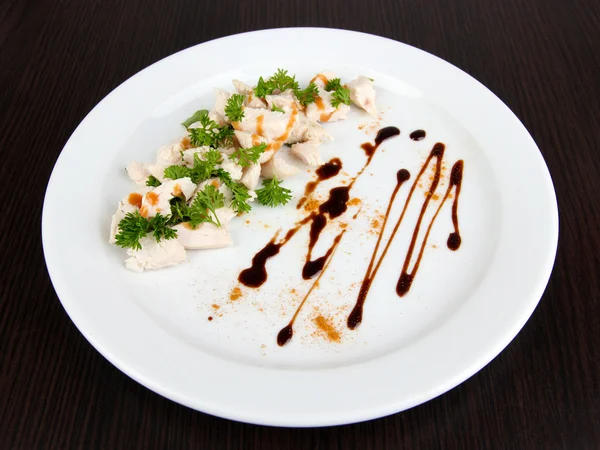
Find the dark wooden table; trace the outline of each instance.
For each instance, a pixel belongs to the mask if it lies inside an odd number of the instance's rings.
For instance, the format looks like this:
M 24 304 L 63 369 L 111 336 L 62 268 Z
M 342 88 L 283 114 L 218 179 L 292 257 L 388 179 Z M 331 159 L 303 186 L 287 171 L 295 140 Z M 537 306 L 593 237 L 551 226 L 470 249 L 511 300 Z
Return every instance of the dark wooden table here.
M 600 118 L 600 3 L 596 0 L 388 0 L 198 1 L 0 0 L 0 245 L 0 449 L 57 448 L 100 448 L 351 449 L 416 448 L 471 449 L 596 449 L 600 448 Z M 40 239 L 40 217 L 47 180 L 64 143 L 90 109 L 121 82 L 153 62 L 191 45 L 242 31 L 285 26 L 317 26 L 347 28 L 386 36 L 432 52 L 472 74 L 505 101 L 530 131 L 546 159 L 556 187 L 560 211 L 560 243 L 552 278 L 538 308 L 517 338 L 489 366 L 448 394 L 403 413 L 357 425 L 316 429 L 282 429 L 241 424 L 199 413 L 160 397 L 123 375 L 94 350 L 72 324 L 55 294 L 46 271 Z

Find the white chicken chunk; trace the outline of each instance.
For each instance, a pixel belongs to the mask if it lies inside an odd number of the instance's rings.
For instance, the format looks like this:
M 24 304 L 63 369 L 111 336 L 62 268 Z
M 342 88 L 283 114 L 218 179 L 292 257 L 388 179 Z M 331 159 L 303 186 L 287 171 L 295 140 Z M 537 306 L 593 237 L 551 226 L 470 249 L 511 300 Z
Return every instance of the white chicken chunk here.
M 241 179 L 243 174 L 243 169 L 240 165 L 236 163 L 234 159 L 227 155 L 222 155 L 223 162 L 218 166 L 229 173 L 233 181 L 237 181 Z
M 231 95 L 229 93 L 221 89 L 214 89 L 215 97 L 214 112 L 218 115 L 221 120 L 227 121 L 226 115 L 224 110 L 228 99 Z
M 145 237 L 140 240 L 141 250 L 128 249 L 126 253 L 130 256 L 125 262 L 126 267 L 131 270 L 137 272 L 141 272 L 145 270 L 161 269 L 162 268 L 176 265 L 185 260 L 186 256 L 186 251 L 183 245 L 176 239 L 162 240 L 158 243 L 154 237 Z
M 296 122 L 289 135 L 285 143 L 287 144 L 291 144 L 305 140 L 305 135 L 308 130 L 311 123 L 317 123 L 309 120 L 303 110 L 298 110 Z
M 170 200 L 176 196 L 183 196 L 187 201 L 196 190 L 196 186 L 189 177 L 174 180 L 169 180 L 164 182 L 159 186 L 148 192 L 142 197 L 140 209 L 140 213 L 142 217 L 153 217 L 160 212 L 163 216 L 170 214 Z
M 225 204 L 229 204 L 233 198 L 233 193 L 221 180 L 217 178 L 213 178 L 200 183 L 195 191 L 192 196 L 192 198 L 195 198 L 197 192 L 203 191 L 206 187 L 209 184 L 213 185 L 223 195 Z M 229 207 L 216 209 L 219 216 L 219 220 L 221 221 L 221 215 L 225 218 L 224 222 L 220 223 L 226 223 L 230 221 L 233 216 L 237 215 Z M 228 211 L 224 211 L 218 212 L 222 209 L 231 211 L 232 214 L 230 218 L 229 215 L 230 215 Z
M 165 181 L 164 174 L 164 170 L 169 166 L 164 164 L 158 163 L 154 164 L 146 164 L 146 167 L 150 174 L 151 175 L 158 179 L 161 183 Z
M 320 154 L 319 150 L 316 145 L 310 142 L 304 142 L 302 143 L 296 143 L 291 146 L 291 154 L 299 159 L 306 164 L 312 166 L 318 166 L 324 164 Z
M 219 221 L 219 223 L 223 226 L 224 226 L 230 222 L 237 214 L 234 210 L 229 207 L 220 207 L 222 208 L 217 208 L 215 212 Z
M 247 108 L 244 111 L 244 118 L 238 124 L 237 129 L 246 132 L 265 137 L 269 141 L 282 139 L 284 135 L 286 141 L 292 128 L 295 124 L 297 115 L 297 110 L 291 112 L 282 114 L 282 113 L 265 109 Z
M 168 166 L 176 164 L 180 164 L 182 160 L 181 152 L 182 148 L 180 143 L 176 143 L 169 146 L 164 146 L 158 149 L 157 156 L 157 164 L 162 164 Z
M 220 115 L 215 111 L 210 111 L 208 114 L 208 118 L 218 124 L 219 126 L 223 126 L 227 124 L 227 123 L 224 117 Z
M 280 180 L 287 178 L 294 175 L 298 173 L 300 169 L 296 166 L 287 161 L 282 157 L 280 153 L 276 153 L 268 162 L 262 165 L 262 176 L 269 179 L 276 177 Z
M 185 249 L 212 249 L 230 246 L 233 242 L 229 232 L 225 226 L 217 227 L 210 223 L 203 223 L 193 230 L 188 223 L 180 223 L 173 228 L 177 230 L 178 239 Z
M 243 131 L 235 130 L 234 134 L 239 143 L 241 148 L 249 148 L 262 143 L 266 143 L 267 139 L 257 134 Z
M 261 172 L 261 164 L 252 164 L 244 170 L 244 173 L 240 181 L 251 191 L 255 191 L 258 185 Z
M 187 149 L 188 150 L 183 151 L 183 155 L 182 160 L 183 164 L 188 167 L 194 167 L 194 154 L 199 153 L 199 158 L 200 156 L 202 160 L 202 156 L 211 149 L 207 146 L 202 146 L 204 147 L 199 147 Z
M 350 91 L 350 97 L 354 104 L 360 107 L 375 117 L 377 113 L 375 102 L 375 90 L 373 86 L 373 81 L 369 78 L 362 76 L 358 76 L 356 79 L 349 83 L 348 87 Z
M 254 96 L 254 91 L 252 87 L 238 80 L 232 80 L 233 84 L 237 93 L 246 96 L 244 103 L 246 107 L 253 108 L 265 108 L 265 102 L 261 98 Z
M 140 186 L 145 186 L 148 176 L 149 178 L 150 172 L 146 164 L 141 163 L 134 161 L 128 165 L 126 169 L 128 175 L 131 180 L 135 183 Z
M 348 105 L 344 104 L 339 104 L 337 108 L 332 105 L 331 103 L 333 92 L 329 92 L 319 88 L 319 96 L 316 101 L 307 105 L 306 110 L 306 114 L 309 119 L 322 122 L 333 122 L 345 119 L 350 109 Z
M 111 220 L 109 243 L 115 243 L 116 241 L 115 237 L 118 232 L 118 225 L 123 218 L 129 213 L 139 210 L 139 206 L 141 205 L 142 198 L 151 188 L 144 186 L 124 197 L 119 203 L 116 211 Z
M 307 129 L 303 136 L 303 140 L 319 145 L 326 140 L 333 140 L 333 139 L 320 124 L 314 121 L 310 121 L 308 125 Z
M 232 82 L 237 93 L 239 94 L 246 95 L 250 94 L 253 90 L 253 88 L 240 80 L 234 79 Z
M 332 72 L 327 71 L 317 74 L 311 81 L 315 83 L 320 90 L 324 90 L 325 87 L 328 81 L 332 79 L 336 78 L 336 75 Z
M 266 95 L 265 99 L 267 103 L 267 108 L 272 111 L 274 106 L 279 109 L 283 109 L 285 113 L 292 111 L 294 106 L 297 108 L 299 104 L 296 98 L 291 89 L 289 89 L 278 95 Z

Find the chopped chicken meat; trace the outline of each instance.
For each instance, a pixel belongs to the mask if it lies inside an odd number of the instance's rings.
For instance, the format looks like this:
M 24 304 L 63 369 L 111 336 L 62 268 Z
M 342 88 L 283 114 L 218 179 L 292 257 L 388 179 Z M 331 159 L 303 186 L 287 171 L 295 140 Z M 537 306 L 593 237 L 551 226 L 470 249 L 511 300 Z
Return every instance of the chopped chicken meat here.
M 362 76 L 356 77 L 356 79 L 349 83 L 348 87 L 350 91 L 350 97 L 354 104 L 360 107 L 375 117 L 377 113 L 375 103 L 375 91 L 373 87 L 373 81 L 369 78 Z
M 156 214 L 161 213 L 161 215 L 170 215 L 171 209 L 170 200 L 177 196 L 182 196 L 187 200 L 198 187 L 187 177 L 174 180 L 165 181 L 159 186 L 148 192 L 142 197 L 140 209 L 141 216 L 148 218 L 156 216 Z
M 223 89 L 215 89 L 215 100 L 213 109 L 207 113 L 197 112 L 188 129 L 204 128 L 208 133 L 192 132 L 189 137 L 158 149 L 155 162 L 149 163 L 132 162 L 127 168 L 128 177 L 138 186 L 137 190 L 121 200 L 111 221 L 109 241 L 115 244 L 122 220 L 141 220 L 140 226 L 173 227 L 178 237 L 157 242 L 150 230 L 146 237 L 133 237 L 133 244 L 140 243 L 142 250 L 127 249 L 126 268 L 137 271 L 161 268 L 177 264 L 186 258 L 186 249 L 204 249 L 225 247 L 234 244 L 226 225 L 239 214 L 250 208 L 242 202 L 250 202 L 257 198 L 256 192 L 261 178 L 270 179 L 276 177 L 281 180 L 297 174 L 301 169 L 294 164 L 295 159 L 312 167 L 324 164 L 318 147 L 326 140 L 332 140 L 321 123 L 345 119 L 351 107 L 343 103 L 334 108 L 332 100 L 342 94 L 372 115 L 376 115 L 375 92 L 372 79 L 360 76 L 346 85 L 341 84 L 333 72 L 321 72 L 313 78 L 319 94 L 314 101 L 302 104 L 307 99 L 291 88 L 281 92 L 277 87 L 281 81 L 265 78 L 260 90 L 267 94 L 261 99 L 256 94 L 257 88 L 238 80 L 233 80 L 233 92 L 244 96 L 243 102 L 230 102 L 231 94 Z M 188 222 L 186 208 L 202 208 L 211 201 L 213 205 L 216 225 L 205 221 L 193 230 Z M 221 154 L 221 163 L 215 163 L 205 158 L 206 153 L 216 150 Z M 164 224 L 150 220 L 159 213 L 170 220 Z M 150 176 L 155 177 L 161 184 L 155 188 L 146 186 Z M 182 177 L 175 180 L 164 177 L 165 169 L 172 166 L 182 166 L 170 170 L 169 175 Z M 123 236 L 119 244 L 128 247 L 136 246 L 128 243 L 129 236 Z M 222 197 L 206 191 L 209 184 L 215 187 Z M 194 141 L 207 142 L 211 145 L 192 148 Z M 207 165 L 195 165 L 195 154 Z M 205 193 L 197 204 L 194 200 L 201 191 Z M 265 149 L 261 151 L 252 148 L 266 143 Z M 184 199 L 187 205 L 172 200 L 177 197 Z M 139 212 L 139 216 L 125 217 L 132 212 Z M 138 224 L 134 222 L 128 225 L 134 230 Z M 213 215 L 213 209 L 207 206 L 206 211 Z M 197 178 L 204 179 L 197 184 L 193 182 Z
M 262 175 L 266 178 L 272 178 L 276 177 L 281 180 L 297 174 L 300 169 L 287 161 L 277 152 L 268 162 L 262 165 Z
M 131 270 L 136 272 L 140 272 L 147 270 L 159 269 L 176 265 L 185 260 L 186 256 L 186 251 L 183 245 L 176 239 L 162 240 L 158 243 L 154 237 L 145 237 L 140 240 L 141 250 L 128 249 L 126 253 L 130 256 L 125 262 L 126 267 Z
M 261 165 L 258 163 L 250 166 L 244 170 L 244 173 L 240 181 L 250 190 L 255 191 L 259 183 L 259 179 L 261 174 Z
M 301 143 L 296 143 L 291 146 L 291 153 L 307 165 L 314 166 L 322 165 L 323 161 L 321 157 L 320 152 L 316 145 L 310 142 L 305 142 Z
M 203 223 L 194 229 L 187 223 L 180 223 L 174 227 L 178 236 L 177 240 L 182 244 L 185 249 L 213 249 L 231 246 L 233 242 L 226 226 L 217 227 L 211 223 Z

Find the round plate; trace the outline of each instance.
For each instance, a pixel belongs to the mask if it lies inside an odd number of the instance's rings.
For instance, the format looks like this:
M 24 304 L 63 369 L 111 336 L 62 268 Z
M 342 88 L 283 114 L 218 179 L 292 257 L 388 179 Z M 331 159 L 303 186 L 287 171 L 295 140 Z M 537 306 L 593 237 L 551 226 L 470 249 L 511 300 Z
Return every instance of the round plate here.
M 44 253 L 54 287 L 69 316 L 91 344 L 119 369 L 157 393 L 200 411 L 244 422 L 286 426 L 323 426 L 367 420 L 404 410 L 442 394 L 480 370 L 510 342 L 535 309 L 551 273 L 558 237 L 557 205 L 549 172 L 532 138 L 511 111 L 485 87 L 459 69 L 423 51 L 382 37 L 331 29 L 297 28 L 253 32 L 211 41 L 177 53 L 140 72 L 113 91 L 92 110 L 69 139 L 54 168 L 45 199 L 42 224 Z M 125 251 L 107 242 L 110 220 L 118 202 L 133 186 L 123 169 L 131 160 L 154 161 L 157 147 L 174 142 L 185 133 L 180 123 L 197 109 L 212 107 L 214 86 L 230 90 L 232 78 L 251 83 L 281 67 L 295 73 L 303 86 L 319 71 L 330 69 L 347 81 L 360 74 L 374 78 L 380 115 L 377 120 L 354 108 L 346 121 L 325 125 L 335 140 L 320 147 L 325 160 L 338 156 L 344 163 L 342 174 L 320 185 L 315 197 L 325 198 L 330 188 L 347 182 L 365 164 L 362 142 L 372 142 L 378 127 L 400 127 L 401 135 L 385 141 L 350 193 L 361 201 L 362 209 L 354 205 L 328 229 L 314 251 L 321 256 L 344 225 L 347 230 L 329 267 L 297 317 L 292 340 L 282 348 L 275 343 L 278 331 L 286 325 L 314 280 L 303 280 L 300 273 L 307 247 L 306 227 L 268 264 L 269 280 L 259 289 L 241 288 L 241 299 L 230 299 L 239 273 L 280 228 L 284 231 L 305 214 L 295 206 L 313 172 L 308 169 L 285 182 L 295 195 L 289 206 L 272 209 L 256 206 L 251 214 L 232 221 L 233 247 L 218 250 L 189 252 L 187 261 L 173 268 L 136 274 L 124 269 Z M 399 298 L 395 288 L 431 174 L 426 172 L 366 301 L 362 325 L 349 331 L 345 321 L 355 302 L 398 171 L 405 167 L 415 177 L 436 141 L 446 144 L 439 194 L 443 194 L 453 163 L 464 160 L 464 176 L 458 211 L 463 246 L 450 252 L 445 244 L 452 227 L 450 198 L 432 229 L 418 273 L 408 294 Z M 389 221 L 395 223 L 410 185 L 401 188 Z M 408 135 L 417 128 L 427 131 L 426 139 L 413 142 Z M 435 208 L 430 207 L 424 219 L 425 225 Z

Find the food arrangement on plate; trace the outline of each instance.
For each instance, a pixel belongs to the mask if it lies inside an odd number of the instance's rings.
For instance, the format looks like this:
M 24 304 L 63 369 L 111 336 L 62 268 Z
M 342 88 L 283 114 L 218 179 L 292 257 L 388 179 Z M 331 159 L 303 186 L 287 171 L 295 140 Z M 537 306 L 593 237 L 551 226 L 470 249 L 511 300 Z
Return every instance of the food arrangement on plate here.
M 237 216 L 251 211 L 253 201 L 271 207 L 287 204 L 292 193 L 282 185 L 282 180 L 298 173 L 300 169 L 293 163 L 295 159 L 309 166 L 323 165 L 319 147 L 324 141 L 332 139 L 320 123 L 344 120 L 350 111 L 350 105 L 354 104 L 372 115 L 376 115 L 375 92 L 372 79 L 361 76 L 346 84 L 329 72 L 318 73 L 303 90 L 286 70 L 280 69 L 266 80 L 260 77 L 254 88 L 239 80 L 232 80 L 236 92 L 230 93 L 216 88 L 214 108 L 210 111 L 200 110 L 182 123 L 188 134 L 177 143 L 158 149 L 156 163 L 131 162 L 126 172 L 137 187 L 119 202 L 118 209 L 112 217 L 109 242 L 125 248 L 129 257 L 125 262 L 127 268 L 136 272 L 173 266 L 185 260 L 187 249 L 209 249 L 229 246 L 233 243 L 226 225 Z
M 375 93 L 372 79 L 360 76 L 346 85 L 331 72 L 318 73 L 303 90 L 295 77 L 280 69 L 265 81 L 261 76 L 254 87 L 233 79 L 235 92 L 231 93 L 216 88 L 214 109 L 200 110 L 182 123 L 188 134 L 178 142 L 159 149 L 156 163 L 148 164 L 134 161 L 127 168 L 128 175 L 139 187 L 121 201 L 111 223 L 110 242 L 127 249 L 126 267 L 136 272 L 173 266 L 185 260 L 187 249 L 212 249 L 233 244 L 227 226 L 236 216 L 250 212 L 254 202 L 271 207 L 285 205 L 292 198 L 291 191 L 283 186 L 281 181 L 301 171 L 294 160 L 316 168 L 316 179 L 308 183 L 297 205 L 299 210 L 321 182 L 336 177 L 342 169 L 343 161 L 336 156 L 327 162 L 322 161 L 319 145 L 331 138 L 320 123 L 346 119 L 352 102 L 372 116 L 376 116 Z M 462 243 L 458 221 L 458 203 L 462 182 L 464 162 L 457 159 L 452 168 L 446 190 L 427 225 L 423 219 L 436 192 L 441 179 L 445 145 L 439 141 L 433 147 L 414 180 L 395 225 L 388 226 L 388 220 L 399 190 L 412 176 L 406 168 L 399 169 L 378 236 L 356 300 L 346 322 L 348 329 L 355 329 L 362 321 L 363 310 L 370 288 L 403 220 L 416 188 L 422 183 L 429 184 L 396 287 L 396 295 L 403 296 L 409 291 L 422 259 L 433 224 L 448 198 L 453 198 L 451 214 L 454 231 L 448 235 L 447 247 L 456 251 Z M 277 335 L 277 342 L 281 347 L 291 339 L 296 318 L 327 268 L 347 229 L 345 225 L 322 256 L 314 258 L 313 251 L 325 228 L 349 210 L 351 189 L 371 162 L 381 144 L 388 139 L 400 135 L 399 128 L 388 126 L 378 130 L 374 143 L 366 142 L 361 145 L 365 158 L 362 168 L 345 184 L 332 188 L 326 201 L 305 210 L 306 214 L 280 237 L 280 231 L 253 257 L 251 265 L 239 273 L 238 282 L 250 288 L 260 288 L 268 279 L 266 263 L 305 226 L 310 227 L 309 238 L 302 274 L 303 280 L 312 280 L 312 284 L 289 322 Z M 411 141 L 422 141 L 427 133 L 420 129 L 409 133 Z M 423 180 L 426 170 L 433 170 L 429 183 Z M 392 230 L 386 242 L 381 241 L 387 228 Z M 421 229 L 426 230 L 423 239 L 417 244 Z M 359 217 L 360 207 L 353 218 Z
M 54 287 L 67 313 L 91 344 L 128 375 L 166 397 L 202 411 L 242 421 L 283 426 L 332 425 L 368 419 L 405 409 L 443 393 L 484 366 L 512 339 L 531 314 L 549 277 L 555 253 L 558 228 L 556 201 L 548 171 L 532 138 L 500 99 L 462 71 L 419 50 L 388 39 L 348 31 L 293 28 L 246 33 L 199 45 L 160 61 L 123 84 L 97 105 L 70 137 L 52 173 L 45 199 L 42 224 L 44 253 Z M 360 74 L 376 77 L 378 116 L 361 124 L 369 114 L 347 104 L 352 81 Z M 137 271 L 166 267 L 180 262 L 188 249 L 233 246 L 214 251 L 197 252 L 191 263 L 141 276 L 127 273 L 118 263 L 120 253 L 106 242 L 111 205 L 125 194 L 112 221 L 110 239 L 129 253 L 127 267 Z M 298 81 L 283 71 L 259 80 L 263 65 L 278 66 L 282 54 L 291 55 L 288 68 L 298 72 Z M 232 95 L 218 91 L 213 109 L 206 88 L 227 86 L 233 77 L 253 85 L 235 84 Z M 121 169 L 129 163 L 128 151 L 140 162 L 126 167 L 135 186 L 130 193 Z M 239 52 L 239 48 L 268 48 L 259 66 L 254 52 Z M 327 126 L 349 107 L 347 122 Z M 313 88 L 308 80 L 324 66 L 336 71 L 313 78 Z M 172 129 L 188 115 L 179 139 Z M 166 144 L 154 159 L 145 149 Z M 288 138 L 282 139 L 296 107 L 297 111 Z M 356 389 L 370 377 L 378 380 L 367 389 Z M 373 90 L 372 79 L 360 78 L 362 86 Z M 81 207 L 64 208 L 66 197 Z M 196 95 L 208 101 L 191 106 Z M 362 108 L 375 113 L 374 101 Z M 306 64 L 294 55 L 310 55 Z M 213 58 L 225 54 L 236 54 L 236 58 Z M 300 166 L 298 176 L 287 173 Z M 226 384 L 227 389 L 205 389 Z

